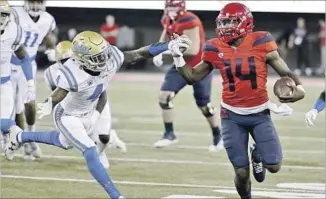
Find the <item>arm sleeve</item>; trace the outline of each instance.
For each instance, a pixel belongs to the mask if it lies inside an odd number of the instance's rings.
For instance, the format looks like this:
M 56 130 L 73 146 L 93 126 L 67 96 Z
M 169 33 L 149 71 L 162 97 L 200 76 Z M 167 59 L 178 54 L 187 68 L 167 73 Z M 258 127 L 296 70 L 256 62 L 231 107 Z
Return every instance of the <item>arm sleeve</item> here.
M 254 48 L 257 48 L 266 54 L 270 52 L 278 49 L 278 47 L 276 43 L 275 38 L 268 32 L 262 32 L 261 35 L 258 36 L 254 42 L 253 45 Z
M 180 32 L 183 32 L 184 30 L 191 29 L 197 26 L 201 26 L 201 22 L 200 21 L 196 16 L 191 15 L 189 16 L 184 17 L 180 19 L 179 18 L 178 24 L 179 22 L 178 28 Z
M 114 66 L 116 69 L 117 72 L 121 67 L 124 61 L 124 55 L 116 46 L 112 46 L 111 55 L 111 59 L 113 60 Z
M 203 45 L 202 52 L 202 60 L 206 62 L 213 64 L 211 65 L 215 65 L 214 63 L 218 61 L 218 55 L 220 52 L 217 46 L 212 43 L 213 42 L 208 41 Z

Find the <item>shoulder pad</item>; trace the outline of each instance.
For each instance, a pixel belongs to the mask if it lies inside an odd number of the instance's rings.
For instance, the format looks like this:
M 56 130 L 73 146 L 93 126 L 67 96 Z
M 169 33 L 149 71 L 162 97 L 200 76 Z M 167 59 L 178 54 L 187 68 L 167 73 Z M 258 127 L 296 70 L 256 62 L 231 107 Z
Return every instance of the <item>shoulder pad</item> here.
M 69 91 L 77 92 L 78 90 L 78 83 L 74 73 L 73 72 L 66 64 L 64 65 L 58 69 L 57 80 L 58 81 L 57 83 L 58 87 L 60 87 Z M 73 65 L 72 66 L 73 68 Z

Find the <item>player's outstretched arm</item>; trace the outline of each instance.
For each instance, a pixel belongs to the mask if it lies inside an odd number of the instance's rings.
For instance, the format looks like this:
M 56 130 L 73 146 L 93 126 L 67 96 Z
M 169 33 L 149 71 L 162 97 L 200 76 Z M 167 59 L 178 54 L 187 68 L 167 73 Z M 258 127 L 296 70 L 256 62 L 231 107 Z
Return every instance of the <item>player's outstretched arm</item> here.
M 191 41 L 185 36 L 181 36 L 173 39 L 169 41 L 154 43 L 156 44 L 151 44 L 147 46 L 142 47 L 136 50 L 128 51 L 123 52 L 124 56 L 123 66 L 124 65 L 129 65 L 141 60 L 151 58 L 156 56 L 168 50 L 174 50 L 174 51 L 178 50 L 181 55 L 180 48 L 184 48 L 184 50 L 188 49 L 191 43 Z
M 295 102 L 304 98 L 305 94 L 305 92 L 301 82 L 298 75 L 291 71 L 285 62 L 276 50 L 269 52 L 266 56 L 266 62 L 282 77 L 287 76 L 293 79 L 296 85 L 296 86 L 291 86 L 293 90 L 293 95 L 289 96 L 283 97 L 280 100 L 281 102 L 286 103 L 291 102 Z
M 187 82 L 187 84 L 192 85 L 198 82 L 208 75 L 214 68 L 210 63 L 202 61 L 197 66 L 193 67 L 189 66 L 191 65 L 186 64 L 182 57 L 174 57 L 174 61 L 176 66 L 177 71 L 180 73 Z
M 53 92 L 50 97 L 49 97 L 42 103 L 38 103 L 37 105 L 38 109 L 37 113 L 39 116 L 38 118 L 40 119 L 47 115 L 50 115 L 52 112 L 53 107 L 54 107 L 64 99 L 68 93 L 68 91 L 62 88 L 58 87 L 53 91 Z
M 318 99 L 316 101 L 313 107 L 310 111 L 305 114 L 305 118 L 306 124 L 310 125 L 308 126 L 312 126 L 314 125 L 313 121 L 317 118 L 318 113 L 324 110 L 325 106 L 325 91 L 323 91 L 320 95 Z

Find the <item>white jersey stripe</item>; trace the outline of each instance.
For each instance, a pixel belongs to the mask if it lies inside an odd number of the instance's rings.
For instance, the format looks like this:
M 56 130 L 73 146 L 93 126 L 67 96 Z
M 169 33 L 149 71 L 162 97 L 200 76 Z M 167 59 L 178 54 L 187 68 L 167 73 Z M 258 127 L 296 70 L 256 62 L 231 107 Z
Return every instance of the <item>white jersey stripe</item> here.
M 18 14 L 16 10 L 15 9 L 11 9 L 12 13 L 14 17 L 14 19 L 16 23 L 16 24 L 20 24 L 20 22 Z
M 75 147 L 81 151 L 83 152 L 87 147 L 73 137 L 66 127 L 63 124 L 61 120 L 62 115 L 63 117 L 64 111 L 64 110 L 60 104 L 59 104 L 56 109 L 54 115 L 54 121 L 59 131 L 64 134 L 64 135 L 73 145 Z
M 76 90 L 77 92 L 76 85 L 75 86 L 71 80 L 71 78 L 68 72 L 62 67 L 58 69 L 60 70 L 58 71 L 61 71 L 64 75 L 68 83 L 70 88 L 69 88 L 70 90 L 75 92 Z
M 110 48 L 112 49 L 112 57 L 116 65 L 117 63 L 118 65 L 118 59 L 116 55 L 116 51 L 114 47 Z
M 78 90 L 78 84 L 76 79 L 74 75 L 69 68 L 65 65 L 64 65 L 60 68 L 64 68 L 67 72 L 72 82 L 73 86 L 74 86 L 76 91 Z
M 112 48 L 114 53 L 113 54 L 115 57 L 117 61 L 116 62 L 117 66 L 117 70 L 119 70 L 122 65 L 124 60 L 123 54 L 120 50 L 120 52 L 116 49 L 117 48 L 113 46 Z
M 23 35 L 22 33 L 22 29 L 20 25 L 17 24 L 17 35 L 13 45 L 15 50 L 15 47 L 19 45 Z

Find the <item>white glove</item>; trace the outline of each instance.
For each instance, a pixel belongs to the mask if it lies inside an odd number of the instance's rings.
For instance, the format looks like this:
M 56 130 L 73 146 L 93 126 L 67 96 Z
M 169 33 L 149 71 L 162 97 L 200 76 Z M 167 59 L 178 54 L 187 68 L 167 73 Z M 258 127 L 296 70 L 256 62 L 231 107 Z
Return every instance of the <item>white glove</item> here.
M 189 39 L 186 35 L 181 35 L 183 36 L 177 36 L 172 40 L 169 42 L 168 47 L 171 52 L 173 57 L 183 57 L 183 53 L 181 52 L 181 48 L 183 52 L 187 50 L 190 46 L 192 42 Z
M 310 125 L 308 126 L 312 126 L 314 125 L 313 123 L 314 119 L 315 121 L 318 114 L 318 110 L 314 109 L 311 110 L 305 114 L 305 120 L 306 124 Z
M 42 103 L 38 103 L 37 105 L 38 109 L 37 114 L 39 114 L 39 115 L 38 119 L 42 119 L 43 117 L 51 114 L 52 110 L 52 97 L 50 97 L 45 101 L 47 102 Z
M 56 55 L 55 57 L 56 54 L 55 49 L 49 49 L 45 51 L 45 53 L 47 56 L 48 60 L 52 62 L 56 61 Z
M 160 54 L 158 55 L 153 58 L 153 62 L 155 66 L 159 67 L 163 65 L 163 56 L 164 55 Z
M 27 92 L 26 96 L 24 100 L 24 103 L 29 103 L 34 100 L 35 100 L 36 96 L 36 90 L 34 80 L 28 80 L 27 83 Z

